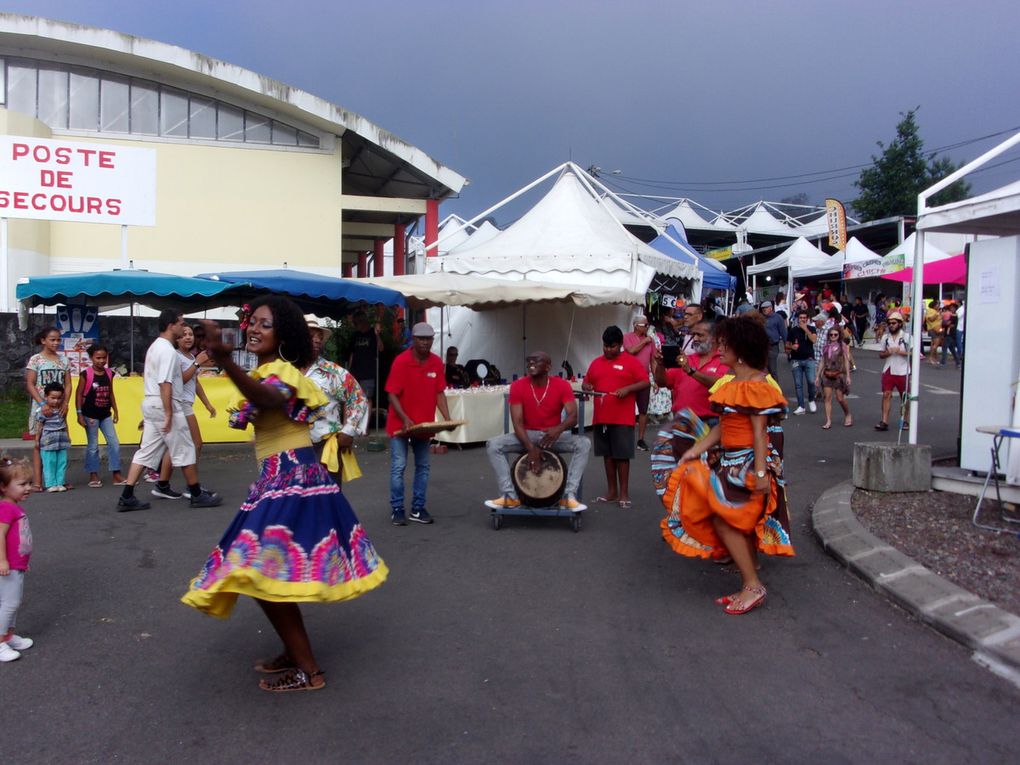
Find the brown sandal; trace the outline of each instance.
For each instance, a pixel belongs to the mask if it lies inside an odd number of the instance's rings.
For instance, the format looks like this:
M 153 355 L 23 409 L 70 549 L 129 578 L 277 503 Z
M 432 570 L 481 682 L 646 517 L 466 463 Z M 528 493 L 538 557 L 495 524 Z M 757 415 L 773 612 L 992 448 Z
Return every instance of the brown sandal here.
M 321 669 L 309 675 L 300 669 L 291 669 L 275 678 L 266 678 L 259 681 L 260 689 L 272 692 L 286 692 L 295 691 L 318 690 L 325 687 L 324 673 Z M 312 680 L 317 677 L 323 677 L 322 682 L 318 684 L 313 684 Z
M 299 668 L 296 663 L 285 652 L 275 657 L 258 660 L 254 666 L 254 671 L 266 674 L 273 674 Z

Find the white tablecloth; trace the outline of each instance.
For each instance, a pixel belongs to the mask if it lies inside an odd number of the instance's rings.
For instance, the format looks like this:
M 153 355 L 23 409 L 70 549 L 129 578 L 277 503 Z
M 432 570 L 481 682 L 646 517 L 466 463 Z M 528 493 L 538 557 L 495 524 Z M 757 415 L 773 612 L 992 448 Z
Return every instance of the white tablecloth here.
M 504 408 L 509 385 L 472 388 L 462 390 L 447 390 L 446 393 L 451 420 L 464 419 L 467 423 L 452 431 L 439 432 L 435 437 L 439 442 L 459 444 L 484 442 L 493 437 L 504 433 Z M 591 426 L 593 409 L 591 400 L 585 402 L 585 426 Z M 442 419 L 442 415 L 436 410 L 436 420 Z

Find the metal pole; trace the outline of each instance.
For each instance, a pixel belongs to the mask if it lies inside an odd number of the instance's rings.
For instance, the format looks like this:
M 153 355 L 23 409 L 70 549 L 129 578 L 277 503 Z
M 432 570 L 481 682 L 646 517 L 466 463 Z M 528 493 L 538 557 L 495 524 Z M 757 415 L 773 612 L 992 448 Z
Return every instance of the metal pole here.
M 913 296 L 911 304 L 912 331 L 911 364 L 909 387 L 909 421 L 908 444 L 917 445 L 919 380 L 921 366 L 922 334 L 924 312 L 922 308 L 923 284 L 923 250 L 924 234 L 920 231 L 915 231 L 915 243 L 913 273 Z
M 122 268 L 129 268 L 128 251 L 128 225 L 121 225 L 121 264 Z

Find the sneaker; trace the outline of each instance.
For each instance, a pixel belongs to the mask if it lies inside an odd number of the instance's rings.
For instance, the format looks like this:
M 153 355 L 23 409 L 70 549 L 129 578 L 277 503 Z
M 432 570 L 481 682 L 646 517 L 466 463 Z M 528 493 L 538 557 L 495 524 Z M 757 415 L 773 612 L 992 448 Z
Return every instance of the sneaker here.
M 23 651 L 31 647 L 34 643 L 33 639 L 23 637 L 16 635 L 11 635 L 7 642 L 10 647 L 18 651 Z
M 643 451 L 648 451 L 649 447 L 643 439 L 639 439 L 636 444 L 637 448 Z
M 815 401 L 812 401 L 808 402 L 808 411 L 812 412 L 813 413 L 817 412 L 817 405 Z
M 806 411 L 806 410 L 803 406 L 799 406 L 791 413 L 794 415 L 803 415 Z
M 13 648 L 6 641 L 0 644 L 0 662 L 10 662 L 18 659 L 22 654 Z
M 158 485 L 151 490 L 151 495 L 160 498 L 172 500 L 178 500 L 185 496 L 180 492 L 173 490 L 169 485 L 165 488 L 160 488 Z
M 190 506 L 200 508 L 209 508 L 218 506 L 222 503 L 223 499 L 220 495 L 216 494 L 203 489 L 198 495 L 190 497 Z
M 148 509 L 151 507 L 150 503 L 141 501 L 137 497 L 133 496 L 126 498 L 122 496 L 118 499 L 117 510 L 119 512 L 128 512 Z
M 511 509 L 520 507 L 521 503 L 518 498 L 505 495 L 499 498 L 485 501 L 484 504 L 485 506 L 495 510 L 506 509 Z
M 397 526 L 406 526 L 407 522 L 405 514 L 402 509 L 396 510 L 396 509 L 391 512 L 391 524 Z
M 423 524 L 430 524 L 434 522 L 434 520 L 425 508 L 419 508 L 417 509 L 412 509 L 408 517 L 412 521 Z
M 145 475 L 145 481 L 151 483 L 155 483 L 159 481 L 159 472 L 152 470 L 148 470 Z
M 62 486 L 57 486 L 53 486 L 47 487 L 45 491 L 48 493 L 56 493 L 64 490 Z
M 586 510 L 587 506 L 581 503 L 574 497 L 570 495 L 566 495 L 561 500 L 559 504 L 560 508 L 566 510 L 573 512 L 578 512 Z

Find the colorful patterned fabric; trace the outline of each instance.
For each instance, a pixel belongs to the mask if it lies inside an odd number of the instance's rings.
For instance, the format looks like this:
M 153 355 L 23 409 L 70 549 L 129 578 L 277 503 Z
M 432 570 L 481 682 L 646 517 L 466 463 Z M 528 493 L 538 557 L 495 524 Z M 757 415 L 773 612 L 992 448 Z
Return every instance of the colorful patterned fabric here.
M 350 436 L 364 435 L 368 425 L 369 403 L 361 387 L 353 375 L 339 365 L 320 357 L 314 361 L 304 375 L 318 385 L 331 401 L 324 407 L 322 416 L 312 423 L 311 436 L 313 443 L 317 443 L 333 433 L 343 433 Z
M 746 383 L 730 382 L 733 388 L 719 387 L 712 392 L 713 408 L 721 414 L 722 445 L 706 452 L 700 459 L 677 466 L 675 461 L 694 443 L 708 434 L 708 428 L 696 415 L 686 410 L 678 414 L 669 430 L 661 432 L 652 455 L 653 482 L 667 510 L 667 514 L 660 524 L 663 536 L 677 554 L 699 558 L 722 557 L 729 554 L 714 530 L 712 518 L 717 516 L 744 533 L 756 533 L 758 550 L 766 554 L 794 556 L 790 533 L 790 523 L 783 472 L 783 435 L 781 419 L 786 410 L 785 400 L 768 382 Z M 754 451 L 747 441 L 751 415 L 767 416 L 766 430 L 768 441 L 767 466 L 770 488 L 766 494 L 754 492 Z
M 257 454 L 268 429 L 271 441 L 285 443 L 302 439 L 307 446 L 280 450 L 262 458 L 260 474 L 236 516 L 181 601 L 218 618 L 228 618 L 239 594 L 273 602 L 335 602 L 354 598 L 381 585 L 389 573 L 343 494 L 316 456 L 308 438 L 307 419 L 326 402 L 322 391 L 290 365 L 277 362 L 256 369 L 253 376 L 285 393 L 288 399 L 284 411 L 290 420 L 285 420 L 275 409 L 262 414 L 243 401 L 235 410 L 239 422 L 254 422 Z
M 262 383 L 274 387 L 286 396 L 288 400 L 284 408 L 284 415 L 292 421 L 307 424 L 322 416 L 321 410 L 329 401 L 320 388 L 305 377 L 294 367 L 287 362 L 277 361 L 269 364 L 262 365 L 251 372 L 251 376 Z M 228 408 L 229 416 L 229 427 L 242 430 L 258 419 L 259 409 L 245 399 L 240 398 Z

